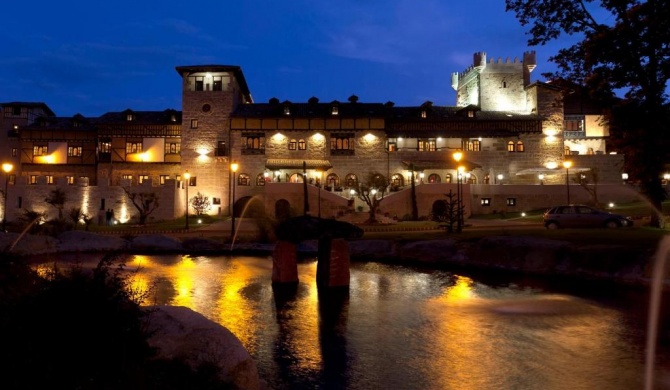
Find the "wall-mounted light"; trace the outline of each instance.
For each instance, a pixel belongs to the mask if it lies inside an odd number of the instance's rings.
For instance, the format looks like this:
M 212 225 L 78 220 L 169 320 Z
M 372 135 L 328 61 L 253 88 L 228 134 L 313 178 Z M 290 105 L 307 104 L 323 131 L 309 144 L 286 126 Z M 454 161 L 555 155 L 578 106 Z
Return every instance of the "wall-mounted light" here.
M 556 162 L 550 161 L 552 162 L 548 162 L 545 164 L 546 168 L 551 169 L 555 169 L 559 166 L 558 165 Z
M 312 136 L 315 141 L 321 141 L 325 140 L 325 136 L 319 133 L 317 133 Z
M 370 133 L 367 133 L 364 137 L 365 141 L 370 142 L 374 141 L 376 138 L 376 136 Z
M 204 156 L 208 154 L 210 151 L 208 149 L 204 148 L 199 148 L 195 151 L 201 156 Z
M 622 173 L 622 179 L 624 180 L 628 180 L 629 176 L 627 173 Z M 664 179 L 666 179 L 667 181 L 666 175 L 669 176 L 670 176 L 670 175 L 666 174 L 665 176 L 664 174 Z

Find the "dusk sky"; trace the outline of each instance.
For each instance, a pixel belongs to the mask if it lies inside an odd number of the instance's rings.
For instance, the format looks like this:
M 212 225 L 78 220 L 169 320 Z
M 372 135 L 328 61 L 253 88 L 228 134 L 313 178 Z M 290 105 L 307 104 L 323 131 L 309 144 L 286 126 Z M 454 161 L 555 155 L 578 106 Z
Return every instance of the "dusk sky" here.
M 562 45 L 530 48 L 526 45 L 528 37 L 512 13 L 505 12 L 505 0 L 452 1 L 448 0 L 345 0 L 337 2 L 294 0 L 281 2 L 252 0 L 242 1 L 121 1 L 107 2 L 38 0 L 30 3 L 10 2 L 3 7 L 4 20 L 0 27 L 4 52 L 0 59 L 0 102 L 44 102 L 59 116 L 98 116 L 108 111 L 181 109 L 181 82 L 175 66 L 212 64 L 241 66 L 255 102 L 266 102 L 274 96 L 281 101 L 305 102 L 314 95 L 323 102 L 344 101 L 354 93 L 361 102 L 394 102 L 398 105 L 419 105 L 429 99 L 437 105 L 455 106 L 455 93 L 450 85 L 451 72 L 461 72 L 471 65 L 473 52 L 484 51 L 491 58 L 522 57 L 523 51 L 536 50 L 538 65 L 532 75 L 533 80 L 543 80 L 541 73 L 556 69 L 547 59 Z

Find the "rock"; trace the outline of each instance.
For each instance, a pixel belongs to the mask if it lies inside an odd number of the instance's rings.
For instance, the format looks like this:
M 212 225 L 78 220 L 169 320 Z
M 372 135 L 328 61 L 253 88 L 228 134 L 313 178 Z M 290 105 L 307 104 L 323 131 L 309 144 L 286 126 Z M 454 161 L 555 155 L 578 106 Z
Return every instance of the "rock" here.
M 106 236 L 84 231 L 69 231 L 63 233 L 58 236 L 59 243 L 57 249 L 61 252 L 77 252 L 100 251 L 112 251 L 123 250 L 128 247 L 128 241 L 122 238 L 115 236 Z
M 151 347 L 157 348 L 158 357 L 168 359 L 177 358 L 181 359 L 192 368 L 195 369 L 202 364 L 212 364 L 219 368 L 218 375 L 221 380 L 232 385 L 236 389 L 254 390 L 266 388 L 259 377 L 256 364 L 238 339 L 228 329 L 185 307 L 167 306 L 154 306 L 149 308 L 149 330 L 153 333 L 148 341 Z
M 570 256 L 572 249 L 570 243 L 562 241 L 524 236 L 492 236 L 482 238 L 472 249 L 469 258 L 471 263 L 485 264 L 489 267 L 544 274 L 555 272 L 562 272 L 565 267 L 570 268 Z
M 183 248 L 181 241 L 173 237 L 157 234 L 139 235 L 133 239 L 130 244 L 130 249 L 132 250 L 145 252 L 148 251 L 181 251 Z

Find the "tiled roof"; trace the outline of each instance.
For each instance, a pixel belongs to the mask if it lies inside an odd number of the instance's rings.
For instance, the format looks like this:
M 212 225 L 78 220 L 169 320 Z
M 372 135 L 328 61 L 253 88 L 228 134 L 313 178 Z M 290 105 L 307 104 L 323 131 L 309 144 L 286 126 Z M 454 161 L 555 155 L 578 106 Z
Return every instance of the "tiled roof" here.
M 316 169 L 327 170 L 332 168 L 332 164 L 327 160 L 315 160 L 293 159 L 268 159 L 266 162 L 266 168 L 271 170 L 280 169 L 302 169 L 304 164 L 306 169 Z
M 152 124 L 181 124 L 182 116 L 181 111 L 170 109 L 162 111 L 135 111 L 128 109 L 121 112 L 108 112 L 95 119 L 96 123 L 103 125 L 108 124 L 145 124 L 143 125 Z M 133 120 L 129 121 L 127 119 L 129 114 L 133 114 Z
M 13 107 L 17 106 L 24 107 L 41 108 L 42 109 L 50 116 L 55 116 L 55 114 L 45 103 L 41 102 L 8 102 L 4 103 L 0 103 L 0 106 L 5 107 Z

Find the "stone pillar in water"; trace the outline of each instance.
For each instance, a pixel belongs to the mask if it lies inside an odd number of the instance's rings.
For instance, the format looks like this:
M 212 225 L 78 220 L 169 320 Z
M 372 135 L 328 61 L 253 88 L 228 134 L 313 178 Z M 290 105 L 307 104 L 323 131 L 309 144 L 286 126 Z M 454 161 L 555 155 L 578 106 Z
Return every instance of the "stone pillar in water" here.
M 336 287 L 349 286 L 350 282 L 350 261 L 348 243 L 342 239 L 332 239 L 324 238 L 319 241 L 319 246 L 317 270 L 317 285 L 320 287 Z
M 272 283 L 298 283 L 297 257 L 297 245 L 287 241 L 283 241 L 279 240 L 276 244 L 273 251 L 273 260 Z

